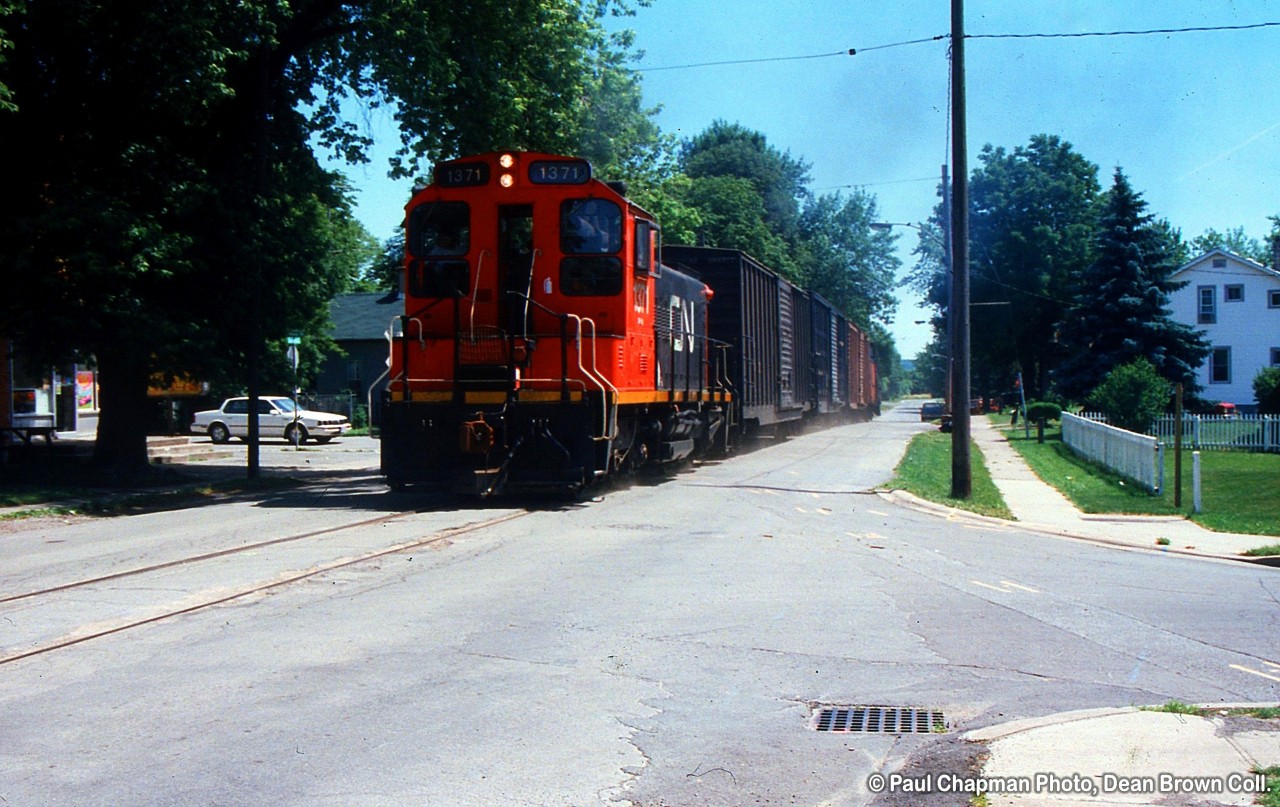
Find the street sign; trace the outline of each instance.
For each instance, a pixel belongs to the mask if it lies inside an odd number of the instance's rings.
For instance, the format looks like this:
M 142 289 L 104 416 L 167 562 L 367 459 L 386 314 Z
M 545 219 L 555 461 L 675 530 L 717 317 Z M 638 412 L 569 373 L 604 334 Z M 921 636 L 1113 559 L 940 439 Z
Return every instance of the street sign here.
M 286 345 L 293 346 L 297 346 L 301 344 L 301 335 L 290 335 L 286 337 Z

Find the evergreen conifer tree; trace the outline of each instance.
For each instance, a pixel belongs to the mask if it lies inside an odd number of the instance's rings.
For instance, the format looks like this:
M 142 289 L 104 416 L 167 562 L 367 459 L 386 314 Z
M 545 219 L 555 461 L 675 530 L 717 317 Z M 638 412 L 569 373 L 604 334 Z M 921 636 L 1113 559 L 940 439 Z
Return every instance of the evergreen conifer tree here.
M 1146 212 L 1147 204 L 1133 188 L 1121 170 L 1117 169 L 1101 215 L 1095 261 L 1079 276 L 1073 305 L 1060 325 L 1059 340 L 1067 357 L 1058 368 L 1055 379 L 1058 392 L 1069 400 L 1084 401 L 1112 369 L 1145 357 L 1166 380 L 1182 384 L 1189 395 L 1199 390 L 1194 373 L 1211 348 L 1193 328 L 1169 318 L 1169 295 L 1186 284 L 1169 279 L 1176 267 L 1167 231 Z

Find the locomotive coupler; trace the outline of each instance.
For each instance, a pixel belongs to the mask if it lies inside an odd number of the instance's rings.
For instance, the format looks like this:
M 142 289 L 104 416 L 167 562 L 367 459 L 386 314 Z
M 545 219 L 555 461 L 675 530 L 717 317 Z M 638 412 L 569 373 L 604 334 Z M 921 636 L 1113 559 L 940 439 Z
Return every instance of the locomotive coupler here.
M 460 450 L 464 453 L 473 454 L 486 454 L 494 447 L 494 430 L 492 425 L 485 421 L 483 412 L 477 412 L 473 420 L 464 421 L 460 426 L 459 435 Z

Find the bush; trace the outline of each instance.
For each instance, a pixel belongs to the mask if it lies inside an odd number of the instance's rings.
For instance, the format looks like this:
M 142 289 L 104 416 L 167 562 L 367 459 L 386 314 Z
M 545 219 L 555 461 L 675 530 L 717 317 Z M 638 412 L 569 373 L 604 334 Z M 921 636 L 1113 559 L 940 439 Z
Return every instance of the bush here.
M 1280 414 L 1280 367 L 1268 367 L 1260 370 L 1253 380 L 1253 387 L 1259 413 L 1268 414 Z
M 353 410 L 351 419 L 352 425 L 354 429 L 364 429 L 369 427 L 368 408 L 366 404 L 356 404 Z
M 1055 403 L 1044 401 L 1034 401 L 1027 404 L 1027 419 L 1031 422 L 1037 422 L 1042 418 L 1046 421 L 1060 420 L 1062 412 L 1061 406 Z
M 1111 424 L 1120 428 L 1139 433 L 1145 432 L 1156 418 L 1165 411 L 1171 392 L 1171 383 L 1160 375 L 1148 360 L 1140 358 L 1130 363 L 1113 368 L 1091 395 L 1090 403 L 1105 414 Z

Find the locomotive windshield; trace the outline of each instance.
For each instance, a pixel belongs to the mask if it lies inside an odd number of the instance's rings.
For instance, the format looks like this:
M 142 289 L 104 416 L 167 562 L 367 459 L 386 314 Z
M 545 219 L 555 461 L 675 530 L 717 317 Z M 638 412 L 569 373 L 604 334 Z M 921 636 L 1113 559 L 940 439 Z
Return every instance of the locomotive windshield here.
M 562 202 L 560 237 L 562 253 L 573 255 L 596 255 L 617 253 L 622 247 L 622 213 L 617 204 L 605 199 L 573 199 Z
M 470 223 L 469 206 L 461 202 L 436 202 L 420 205 L 410 214 L 407 236 L 407 248 L 410 254 L 419 257 L 460 256 L 467 254 L 469 250 Z

